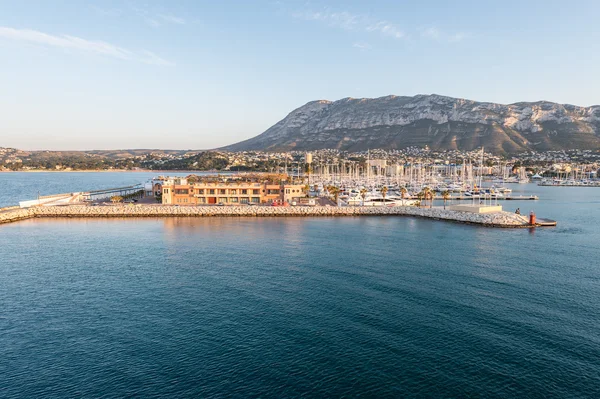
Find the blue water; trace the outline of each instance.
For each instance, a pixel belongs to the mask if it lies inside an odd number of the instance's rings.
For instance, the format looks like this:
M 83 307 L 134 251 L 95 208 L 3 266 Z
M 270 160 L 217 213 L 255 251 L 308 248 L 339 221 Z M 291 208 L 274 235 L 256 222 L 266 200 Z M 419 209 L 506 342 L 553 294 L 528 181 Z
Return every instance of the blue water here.
M 514 205 L 560 221 L 556 229 L 506 230 L 405 217 L 320 218 L 106 219 L 38 219 L 0 226 L 0 398 L 65 397 L 379 397 L 592 398 L 600 396 L 600 188 L 572 189 L 513 185 L 514 190 L 536 190 L 542 201 Z

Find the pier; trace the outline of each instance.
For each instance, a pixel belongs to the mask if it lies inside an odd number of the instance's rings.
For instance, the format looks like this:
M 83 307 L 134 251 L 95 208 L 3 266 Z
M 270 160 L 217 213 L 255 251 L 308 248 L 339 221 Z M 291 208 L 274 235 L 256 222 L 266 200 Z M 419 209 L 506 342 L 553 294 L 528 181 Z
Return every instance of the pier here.
M 550 227 L 557 226 L 557 221 L 552 220 L 548 219 L 537 219 L 536 222 L 536 226 L 545 227 Z
M 129 195 L 134 194 L 143 190 L 143 185 L 139 184 L 137 185 L 129 186 L 125 187 L 111 188 L 102 190 L 98 190 L 86 192 L 81 194 L 81 199 L 88 202 L 108 199 L 114 196 L 125 196 Z
M 113 196 L 125 196 L 137 193 L 143 191 L 143 186 L 140 184 L 136 185 L 84 192 L 77 192 L 39 196 L 36 200 L 20 201 L 18 205 L 22 208 L 27 208 L 35 206 L 58 206 L 90 202 L 104 200 L 111 198 Z
M 476 201 L 480 200 L 493 201 L 498 201 L 517 200 L 521 201 L 526 200 L 531 200 L 535 201 L 540 200 L 538 196 L 534 195 L 526 196 L 528 195 L 506 196 L 498 197 L 494 196 L 490 197 L 489 195 L 482 196 L 478 195 L 470 196 L 459 195 L 455 196 L 448 197 L 448 201 L 456 200 L 459 201 Z M 437 194 L 435 200 L 439 200 L 444 199 Z M 416 200 L 419 198 L 416 196 L 412 196 L 411 199 Z

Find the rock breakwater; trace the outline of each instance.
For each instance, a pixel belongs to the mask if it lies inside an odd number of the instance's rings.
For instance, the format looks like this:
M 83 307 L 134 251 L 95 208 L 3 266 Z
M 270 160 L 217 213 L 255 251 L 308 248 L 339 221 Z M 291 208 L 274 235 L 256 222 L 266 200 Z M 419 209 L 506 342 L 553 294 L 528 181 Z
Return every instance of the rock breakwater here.
M 34 216 L 34 213 L 32 209 L 23 209 L 18 208 L 14 209 L 7 209 L 0 211 L 0 224 L 4 223 L 8 223 L 17 221 L 30 218 Z
M 68 206 L 40 207 L 24 209 L 11 210 L 0 213 L 0 223 L 7 223 L 34 217 L 80 217 L 84 218 L 103 217 L 300 217 L 379 216 L 413 216 L 498 227 L 528 227 L 527 218 L 508 212 L 501 212 L 486 214 L 481 214 L 441 209 L 443 208 L 393 207 L 309 207 L 305 206 L 291 207 L 243 206 L 190 206 L 146 205 L 83 206 L 78 204 Z

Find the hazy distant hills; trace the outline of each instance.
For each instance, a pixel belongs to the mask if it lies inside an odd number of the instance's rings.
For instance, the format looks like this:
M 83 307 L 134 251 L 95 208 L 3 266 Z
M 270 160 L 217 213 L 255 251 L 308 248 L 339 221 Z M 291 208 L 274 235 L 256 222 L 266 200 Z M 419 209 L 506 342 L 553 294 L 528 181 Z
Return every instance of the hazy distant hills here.
M 370 148 L 397 149 L 413 146 L 426 146 L 438 150 L 452 149 L 471 150 L 484 146 L 487 151 L 498 153 L 513 153 L 527 150 L 600 149 L 600 106 L 584 107 L 558 104 L 544 101 L 529 103 L 525 102 L 506 105 L 480 102 L 437 95 L 418 95 L 413 97 L 401 96 L 390 96 L 372 99 L 361 99 L 347 98 L 334 102 L 322 100 L 311 102 L 293 111 L 285 118 L 258 136 L 223 148 L 230 151 L 257 150 L 285 151 L 290 150 L 312 150 L 330 148 L 352 151 L 366 150 Z

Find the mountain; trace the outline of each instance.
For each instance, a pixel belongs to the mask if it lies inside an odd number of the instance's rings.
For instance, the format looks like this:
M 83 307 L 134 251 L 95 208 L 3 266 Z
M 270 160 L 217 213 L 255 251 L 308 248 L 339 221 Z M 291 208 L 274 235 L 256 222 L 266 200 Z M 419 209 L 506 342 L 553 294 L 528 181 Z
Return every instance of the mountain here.
M 282 120 L 258 136 L 223 148 L 230 151 L 257 150 L 283 151 L 294 150 L 312 150 L 330 148 L 352 151 L 380 148 L 385 149 L 399 149 L 412 146 L 426 146 L 438 150 L 471 150 L 484 146 L 487 151 L 498 153 L 513 153 L 529 150 L 600 149 L 600 106 L 584 107 L 540 101 L 515 103 L 507 105 L 474 101 L 443 96 L 442 95 L 390 96 L 372 99 L 361 99 L 347 98 L 333 102 L 324 100 L 310 102 L 292 112 Z

